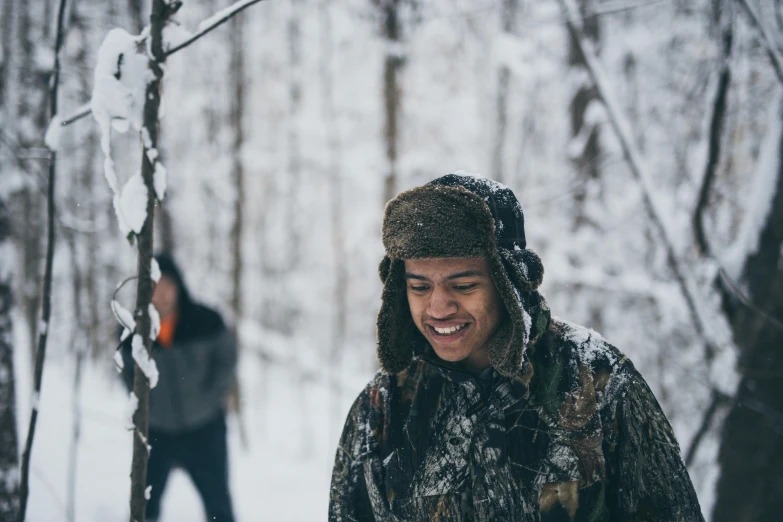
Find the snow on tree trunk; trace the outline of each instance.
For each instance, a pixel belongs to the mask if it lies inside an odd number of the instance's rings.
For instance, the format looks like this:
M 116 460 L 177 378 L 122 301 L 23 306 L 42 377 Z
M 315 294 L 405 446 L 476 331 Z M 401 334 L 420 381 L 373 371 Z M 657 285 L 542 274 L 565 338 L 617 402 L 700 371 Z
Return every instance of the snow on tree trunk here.
M 151 329 L 150 307 L 153 291 L 152 273 L 154 217 L 154 207 L 156 199 L 162 199 L 165 186 L 159 179 L 156 184 L 156 174 L 161 178 L 158 157 L 150 151 L 157 151 L 159 127 L 160 94 L 165 56 L 163 45 L 163 29 L 169 14 L 169 7 L 164 0 L 152 0 L 150 20 L 150 48 L 151 54 L 148 58 L 148 79 L 144 93 L 143 126 L 140 131 L 144 148 L 141 160 L 141 174 L 146 192 L 146 218 L 137 237 L 138 257 L 138 275 L 135 314 L 137 328 L 136 335 L 143 341 L 143 349 L 147 356 L 147 361 L 151 362 Z M 134 353 L 135 365 L 133 390 L 139 404 L 132 417 L 134 426 L 133 449 L 131 469 L 130 522 L 140 522 L 144 520 L 147 500 L 146 487 L 147 464 L 149 456 L 148 434 L 149 414 L 149 389 L 157 379 L 157 370 L 151 372 L 140 364 L 140 358 Z
M 770 126 L 768 142 L 761 152 L 755 178 L 756 189 L 745 220 L 748 225 L 739 240 L 747 255 L 740 279 L 746 290 L 748 303 L 729 294 L 723 304 L 731 322 L 736 343 L 740 351 L 738 369 L 742 376 L 733 405 L 723 427 L 719 460 L 721 475 L 718 481 L 713 517 L 714 522 L 745 520 L 777 520 L 783 510 L 783 498 L 779 493 L 783 487 L 783 401 L 783 299 L 783 155 L 783 107 L 778 106 L 777 121 Z

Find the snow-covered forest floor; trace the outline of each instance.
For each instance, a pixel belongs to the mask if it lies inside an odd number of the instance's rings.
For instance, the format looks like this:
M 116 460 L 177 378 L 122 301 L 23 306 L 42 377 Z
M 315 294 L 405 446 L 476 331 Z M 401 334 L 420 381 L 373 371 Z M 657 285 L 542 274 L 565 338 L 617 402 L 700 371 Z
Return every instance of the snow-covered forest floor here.
M 302 432 L 299 406 L 291 403 L 297 398 L 289 372 L 278 367 L 264 372 L 258 358 L 246 352 L 240 362 L 240 379 L 246 386 L 242 421 L 246 435 L 246 446 L 240 434 L 240 424 L 235 414 L 229 416 L 230 481 L 236 517 L 239 522 L 324 520 L 326 514 L 330 476 L 340 426 L 328 419 L 330 395 L 320 386 L 310 386 L 307 408 L 309 432 Z M 83 375 L 81 444 L 78 451 L 75 520 L 82 522 L 119 522 L 128 518 L 128 494 L 130 486 L 131 436 L 127 415 L 128 396 L 118 376 L 106 371 L 106 367 L 88 364 Z M 69 435 L 73 417 L 72 397 L 73 364 L 68 360 L 53 359 L 47 368 L 39 406 L 41 414 L 31 466 L 31 489 L 28 522 L 60 522 L 66 519 L 69 448 Z M 201 499 L 186 474 L 177 469 L 169 478 L 160 522 L 191 522 L 203 519 Z M 20 392 L 18 411 L 28 411 L 30 396 Z M 341 398 L 340 411 L 346 411 L 354 399 L 346 394 Z M 20 379 L 21 392 L 30 384 Z M 23 369 L 26 363 L 21 357 L 17 364 Z M 270 392 L 266 401 L 257 399 Z M 359 383 L 355 395 L 363 387 Z

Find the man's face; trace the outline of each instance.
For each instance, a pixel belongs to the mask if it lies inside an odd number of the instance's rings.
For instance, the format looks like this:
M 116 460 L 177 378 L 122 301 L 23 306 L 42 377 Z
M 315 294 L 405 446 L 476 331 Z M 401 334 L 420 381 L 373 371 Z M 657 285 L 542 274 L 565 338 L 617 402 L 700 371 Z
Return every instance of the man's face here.
M 171 313 L 176 312 L 178 303 L 178 288 L 174 280 L 166 275 L 162 275 L 156 285 L 152 299 L 152 303 L 158 311 L 161 317 L 165 317 Z
M 504 307 L 490 274 L 486 258 L 432 258 L 426 259 L 405 260 L 407 295 L 411 313 L 416 326 L 429 342 L 438 356 L 445 361 L 462 363 L 467 369 L 482 369 L 488 366 L 488 341 L 503 319 Z

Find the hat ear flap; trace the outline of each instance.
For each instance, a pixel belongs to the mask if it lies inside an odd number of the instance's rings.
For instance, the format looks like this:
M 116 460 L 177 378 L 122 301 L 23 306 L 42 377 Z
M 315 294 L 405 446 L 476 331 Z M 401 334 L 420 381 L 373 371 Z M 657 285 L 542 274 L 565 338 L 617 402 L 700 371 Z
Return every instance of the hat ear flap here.
M 392 261 L 389 257 L 385 256 L 384 257 L 379 265 L 379 270 L 378 268 L 380 278 L 382 283 L 385 283 L 389 275 L 392 265 Z
M 513 377 L 520 371 L 522 360 L 522 355 L 526 347 L 527 341 L 525 324 L 524 320 L 521 299 L 499 256 L 489 257 L 490 273 L 496 288 L 506 310 L 506 314 L 502 322 L 489 340 L 488 356 L 490 363 L 500 374 Z
M 515 286 L 523 292 L 536 292 L 543 280 L 544 272 L 543 264 L 539 256 L 531 250 L 527 249 L 515 250 L 503 249 L 499 249 L 499 253 Z
M 411 328 L 415 329 L 408 305 L 405 284 L 405 274 L 404 261 L 385 257 L 379 265 L 379 274 L 383 282 L 382 301 L 377 320 L 377 355 L 382 372 L 389 374 L 395 374 L 407 369 L 413 359 L 413 351 L 410 336 Z

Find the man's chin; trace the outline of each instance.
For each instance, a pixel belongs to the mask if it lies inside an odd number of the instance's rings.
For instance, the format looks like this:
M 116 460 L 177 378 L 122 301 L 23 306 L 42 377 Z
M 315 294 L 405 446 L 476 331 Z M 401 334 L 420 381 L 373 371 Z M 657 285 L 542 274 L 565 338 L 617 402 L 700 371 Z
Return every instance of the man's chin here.
M 463 350 L 450 346 L 439 345 L 431 340 L 429 341 L 435 353 L 441 360 L 452 363 L 458 363 L 464 360 L 468 357 L 469 353 L 467 353 Z

